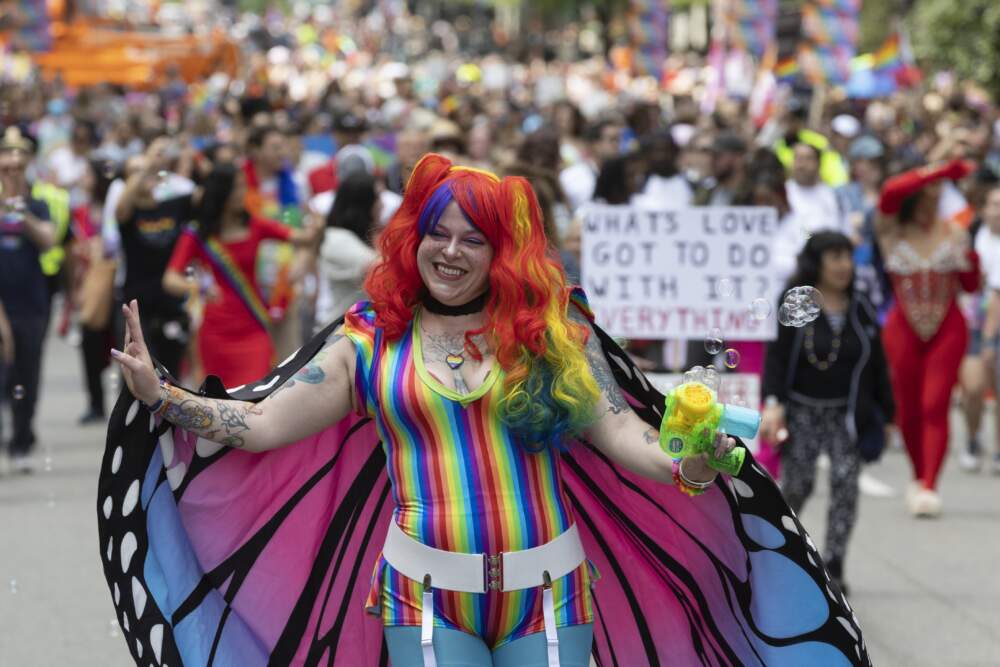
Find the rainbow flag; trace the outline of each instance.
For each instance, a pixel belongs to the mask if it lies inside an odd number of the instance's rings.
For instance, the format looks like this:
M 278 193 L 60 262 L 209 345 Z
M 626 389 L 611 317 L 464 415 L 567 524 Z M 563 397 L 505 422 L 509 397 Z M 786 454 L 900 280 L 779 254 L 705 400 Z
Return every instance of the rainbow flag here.
M 886 40 L 873 54 L 873 70 L 880 71 L 893 70 L 899 68 L 902 64 L 900 48 L 900 34 L 897 32 L 889 36 Z
M 786 82 L 792 80 L 802 72 L 798 57 L 797 55 L 780 60 L 775 66 L 774 73 L 779 82 Z

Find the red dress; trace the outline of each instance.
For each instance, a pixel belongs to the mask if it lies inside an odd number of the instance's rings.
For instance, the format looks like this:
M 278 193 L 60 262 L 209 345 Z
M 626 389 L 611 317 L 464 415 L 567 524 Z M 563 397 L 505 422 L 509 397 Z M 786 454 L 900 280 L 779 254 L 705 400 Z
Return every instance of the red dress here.
M 222 298 L 207 303 L 198 338 L 199 352 L 205 373 L 219 376 L 227 388 L 242 385 L 263 377 L 273 366 L 274 348 L 268 331 L 263 328 L 231 284 L 205 253 L 201 243 L 190 234 L 183 234 L 176 244 L 168 268 L 183 273 L 192 260 L 210 268 Z M 277 222 L 252 217 L 246 239 L 220 243 L 246 277 L 257 287 L 255 262 L 260 242 L 269 239 L 288 241 L 291 230 Z
M 897 405 L 897 420 L 913 467 L 914 477 L 925 488 L 934 489 L 948 448 L 948 416 L 951 395 L 968 341 L 967 326 L 955 299 L 960 288 L 970 292 L 977 288 L 979 279 L 978 262 L 975 254 L 962 243 L 954 239 L 941 243 L 929 258 L 922 258 L 906 240 L 897 243 L 886 258 L 885 266 L 893 285 L 896 301 L 889 313 L 882 334 Z

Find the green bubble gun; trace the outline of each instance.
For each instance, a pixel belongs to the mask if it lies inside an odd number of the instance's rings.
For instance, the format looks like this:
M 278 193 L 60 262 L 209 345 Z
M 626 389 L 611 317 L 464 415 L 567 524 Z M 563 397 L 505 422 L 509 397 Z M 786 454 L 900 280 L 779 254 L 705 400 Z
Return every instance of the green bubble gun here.
M 746 453 L 744 448 L 738 446 L 720 458 L 715 458 L 713 440 L 716 432 L 721 431 L 728 435 L 752 439 L 756 435 L 761 417 L 757 411 L 742 407 L 718 403 L 713 391 L 702 382 L 687 382 L 676 387 L 667 394 L 664 415 L 660 429 L 660 444 L 663 451 L 674 458 L 685 458 L 704 453 L 708 454 L 708 464 L 715 469 L 733 476 L 738 474 L 743 464 Z

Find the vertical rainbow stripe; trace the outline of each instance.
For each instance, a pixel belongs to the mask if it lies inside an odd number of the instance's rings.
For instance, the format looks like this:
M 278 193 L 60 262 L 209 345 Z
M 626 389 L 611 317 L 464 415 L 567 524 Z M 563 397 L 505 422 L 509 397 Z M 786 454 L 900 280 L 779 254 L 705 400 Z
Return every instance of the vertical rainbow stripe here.
M 520 444 L 498 417 L 497 405 L 503 393 L 502 370 L 495 365 L 480 388 L 463 396 L 439 383 L 423 365 L 418 314 L 414 325 L 396 342 L 377 341 L 372 306 L 363 302 L 350 310 L 344 332 L 355 342 L 357 354 L 356 389 L 366 412 L 373 418 L 384 446 L 395 504 L 394 519 L 405 533 L 431 547 L 459 552 L 493 554 L 530 548 L 551 541 L 574 523 L 560 477 L 559 454 L 553 447 L 532 453 Z M 435 590 L 435 624 L 477 634 L 493 648 L 522 636 L 543 630 L 540 589 L 476 594 Z M 420 625 L 422 583 L 408 580 L 380 558 L 367 605 L 379 608 L 385 625 Z M 558 626 L 591 622 L 590 568 L 583 567 L 554 583 Z

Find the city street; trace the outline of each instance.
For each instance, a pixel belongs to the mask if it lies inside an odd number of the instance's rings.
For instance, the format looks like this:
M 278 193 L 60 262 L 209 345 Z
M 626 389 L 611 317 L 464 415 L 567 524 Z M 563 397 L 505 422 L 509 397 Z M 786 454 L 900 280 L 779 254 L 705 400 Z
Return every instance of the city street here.
M 104 436 L 102 426 L 78 427 L 75 422 L 84 409 L 79 355 L 62 340 L 49 338 L 38 427 L 40 442 L 37 471 L 32 475 L 0 478 L 0 666 L 13 667 L 44 665 L 123 667 L 132 664 L 114 620 L 112 603 L 102 575 L 96 532 L 96 483 Z M 950 457 L 943 478 L 944 516 L 938 520 L 913 520 L 905 511 L 901 497 L 909 467 L 901 450 L 893 450 L 867 472 L 895 489 L 895 498 L 864 496 L 846 570 L 851 596 L 875 664 L 879 667 L 966 667 L 1000 665 L 1000 579 L 996 575 L 1000 550 L 1000 478 L 984 472 L 974 475 L 959 472 L 955 455 Z M 802 517 L 817 543 L 821 543 L 828 494 L 823 483 Z M 956 427 L 954 443 L 965 436 Z M 4 416 L 5 437 L 10 421 Z

